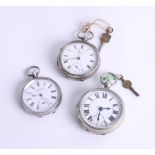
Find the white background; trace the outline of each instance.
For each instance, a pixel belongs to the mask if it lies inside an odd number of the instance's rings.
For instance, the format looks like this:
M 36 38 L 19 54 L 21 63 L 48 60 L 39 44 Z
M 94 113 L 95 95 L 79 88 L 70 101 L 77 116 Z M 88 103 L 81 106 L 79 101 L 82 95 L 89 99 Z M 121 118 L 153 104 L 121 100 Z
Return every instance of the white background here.
M 154 92 L 155 86 L 154 82 L 155 74 L 154 68 L 155 64 L 155 7 L 146 7 L 0 7 L 0 69 L 1 73 L 0 80 L 1 84 L 0 103 L 0 148 L 151 148 L 155 147 L 155 101 Z M 113 89 L 122 97 L 125 103 L 126 111 L 125 119 L 121 127 L 114 132 L 105 136 L 97 135 L 87 132 L 81 128 L 76 115 L 76 105 L 81 95 L 88 90 L 99 86 L 97 75 L 105 71 L 110 71 L 116 73 L 122 73 L 126 79 L 130 79 L 133 83 L 134 88 L 142 95 L 139 97 L 134 96 L 130 91 L 123 88 L 119 82 Z M 101 66 L 96 76 L 84 82 L 79 82 L 65 79 L 59 71 L 56 62 L 57 56 L 61 47 L 66 43 L 76 39 L 75 35 L 84 23 L 99 18 L 104 19 L 110 23 L 114 29 L 110 43 L 104 46 L 101 55 L 102 61 Z M 24 70 L 31 65 L 38 65 L 41 69 L 41 76 L 45 76 L 53 78 L 59 84 L 62 89 L 63 95 L 62 103 L 55 114 L 40 118 L 35 117 L 25 112 L 21 106 L 21 93 L 24 86 L 30 79 L 25 75 Z M 98 45 L 99 36 L 96 35 L 96 39 L 93 44 Z

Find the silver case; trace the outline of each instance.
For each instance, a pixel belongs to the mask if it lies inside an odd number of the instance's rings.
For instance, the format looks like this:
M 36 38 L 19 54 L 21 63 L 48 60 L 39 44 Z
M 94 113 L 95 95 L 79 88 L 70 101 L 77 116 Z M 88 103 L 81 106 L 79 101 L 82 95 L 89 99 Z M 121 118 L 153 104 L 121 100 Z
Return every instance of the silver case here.
M 67 44 L 61 49 L 57 60 L 57 64 L 62 73 L 64 74 L 66 78 L 75 79 L 73 80 L 83 81 L 93 76 L 97 71 L 100 65 L 100 55 L 96 47 L 88 42 L 80 40 L 78 40 L 70 42 Z M 95 62 L 97 62 L 95 67 L 89 72 L 85 74 L 81 75 L 72 74 L 64 69 L 63 66 L 63 64 L 61 62 L 61 57 L 65 48 L 71 44 L 73 43 L 83 43 L 88 45 L 93 48 L 96 53 L 97 57 L 97 61 Z
M 104 135 L 112 132 L 119 127 L 122 123 L 124 119 L 125 112 L 123 100 L 113 91 L 105 88 L 97 88 L 86 92 L 80 99 L 77 105 L 77 111 L 78 117 L 83 128 L 88 131 L 99 135 Z M 80 110 L 80 107 L 84 97 L 87 93 L 98 91 L 99 90 L 103 90 L 111 93 L 115 96 L 116 96 L 120 103 L 121 108 L 121 112 L 119 117 L 118 120 L 117 120 L 107 128 L 98 129 L 93 127 L 86 123 L 82 117 Z
M 26 112 L 28 112 L 36 116 L 41 117 L 45 116 L 52 113 L 55 113 L 62 100 L 62 92 L 60 86 L 53 80 L 47 77 L 37 77 L 33 79 L 29 82 L 27 84 L 23 89 L 22 94 L 22 105 Z M 57 105 L 56 103 L 55 107 L 51 108 L 49 111 L 40 113 L 41 112 L 34 112 L 25 105 L 23 98 L 23 93 L 26 88 L 35 80 L 38 80 L 36 79 L 41 79 L 48 80 L 54 83 L 58 89 L 59 92 L 58 95 Z

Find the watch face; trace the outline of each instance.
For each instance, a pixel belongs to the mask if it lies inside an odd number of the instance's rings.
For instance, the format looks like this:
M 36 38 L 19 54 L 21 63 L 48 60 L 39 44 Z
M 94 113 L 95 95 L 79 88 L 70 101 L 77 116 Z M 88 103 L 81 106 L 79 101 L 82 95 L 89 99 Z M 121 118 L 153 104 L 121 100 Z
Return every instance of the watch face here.
M 77 76 L 84 76 L 97 69 L 98 69 L 100 61 L 99 59 L 99 55 L 97 49 L 91 44 L 87 42 L 81 41 L 73 41 L 65 46 L 61 51 L 59 59 L 61 67 L 66 73 Z
M 111 90 L 100 88 L 102 89 L 97 89 L 87 92 L 82 98 L 79 104 L 78 105 L 78 114 L 80 119 L 86 128 L 91 131 L 100 134 L 105 134 L 112 131 L 112 127 L 114 129 L 115 127 L 113 126 L 117 126 L 117 123 L 119 123 L 123 114 L 123 105 L 122 101 L 118 95 L 112 91 Z
M 39 115 L 39 116 L 48 114 L 55 111 L 55 110 L 59 104 L 61 100 L 61 91 L 58 85 L 52 80 L 48 78 L 44 78 L 38 77 L 40 78 L 36 78 L 29 82 L 24 89 L 23 92 L 22 99 L 23 97 L 23 104 L 27 111 L 31 112 L 32 114 Z

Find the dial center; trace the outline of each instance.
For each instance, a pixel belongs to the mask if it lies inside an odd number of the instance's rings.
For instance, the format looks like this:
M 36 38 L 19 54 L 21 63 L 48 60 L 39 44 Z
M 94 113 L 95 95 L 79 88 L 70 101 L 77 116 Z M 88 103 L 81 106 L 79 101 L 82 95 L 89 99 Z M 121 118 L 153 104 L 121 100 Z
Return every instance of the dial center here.
M 100 107 L 98 108 L 100 112 L 101 111 L 103 110 L 103 107 Z
M 41 93 L 38 94 L 40 95 L 38 96 L 43 97 L 43 94 Z
M 80 60 L 82 58 L 78 57 L 77 56 L 77 60 Z

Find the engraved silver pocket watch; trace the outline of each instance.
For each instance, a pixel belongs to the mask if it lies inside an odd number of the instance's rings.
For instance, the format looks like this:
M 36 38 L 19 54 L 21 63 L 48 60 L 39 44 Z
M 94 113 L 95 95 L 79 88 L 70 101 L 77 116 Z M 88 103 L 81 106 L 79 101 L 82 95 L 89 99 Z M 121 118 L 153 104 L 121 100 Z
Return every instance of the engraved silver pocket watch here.
M 79 40 L 73 41 L 65 45 L 60 51 L 57 61 L 58 66 L 61 71 L 65 76 L 66 78 L 70 78 L 76 80 L 82 81 L 87 79 L 94 75 L 97 71 L 100 65 L 100 55 L 99 53 L 103 44 L 109 42 L 111 37 L 110 33 L 114 32 L 113 31 L 112 27 L 102 19 L 98 19 L 90 23 L 87 23 L 77 35 L 77 36 Z M 99 48 L 88 42 L 88 41 L 92 39 L 94 35 L 90 30 L 93 25 L 96 25 L 103 29 L 104 29 L 104 33 L 102 35 L 100 39 L 101 43 Z
M 123 87 L 130 89 L 135 95 L 139 96 L 139 94 L 133 89 L 131 85 L 131 81 L 127 80 L 124 80 L 122 75 L 118 75 L 111 73 L 104 73 L 104 74 L 100 76 L 100 82 L 106 87 L 102 88 L 97 88 L 89 91 L 84 94 L 77 105 L 77 109 L 78 117 L 80 121 L 83 128 L 90 132 L 97 134 L 102 134 L 104 135 L 113 131 L 120 126 L 124 118 L 124 106 L 123 101 L 118 94 L 111 90 L 109 88 L 119 80 L 123 81 Z
M 25 110 L 30 113 L 32 114 L 40 117 L 51 113 L 54 113 L 59 105 L 60 105 L 62 97 L 62 93 L 60 88 L 58 84 L 53 80 L 47 77 L 38 77 L 38 75 L 40 72 L 40 71 L 39 67 L 35 66 L 30 66 L 27 71 L 27 75 L 33 78 L 29 83 L 24 87 L 22 95 L 22 104 Z

